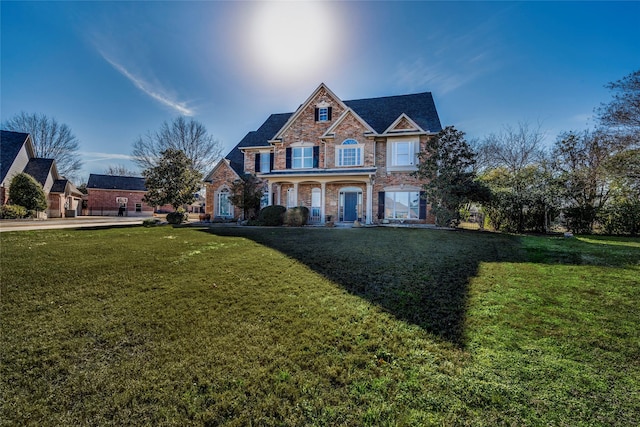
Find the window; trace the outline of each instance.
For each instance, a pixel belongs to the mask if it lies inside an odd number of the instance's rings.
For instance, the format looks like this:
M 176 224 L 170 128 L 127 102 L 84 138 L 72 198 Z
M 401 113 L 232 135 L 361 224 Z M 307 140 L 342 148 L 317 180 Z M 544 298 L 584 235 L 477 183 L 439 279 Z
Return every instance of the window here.
M 316 107 L 315 110 L 315 121 L 318 122 L 327 122 L 332 120 L 332 107 L 324 106 L 326 107 Z
M 268 186 L 265 186 L 263 189 L 263 195 L 261 198 L 260 203 L 260 207 L 261 209 L 269 205 L 270 200 L 269 199 L 269 190 Z
M 318 121 L 325 122 L 323 121 L 328 121 L 328 109 L 327 107 L 323 107 L 318 109 Z
M 226 189 L 222 189 L 218 194 L 218 203 L 217 216 L 222 217 L 233 217 L 232 205 L 229 199 L 229 191 Z
M 296 206 L 296 195 L 293 188 L 289 188 L 288 190 L 287 188 L 287 208 L 291 208 Z
M 260 153 L 260 167 L 259 172 L 262 173 L 269 173 L 270 171 L 271 154 L 267 152 L 268 153 Z
M 136 203 L 135 206 L 135 212 L 142 212 L 142 204 L 140 203 Z
M 387 152 L 387 156 L 388 160 L 387 167 L 396 167 L 401 170 L 414 169 L 418 162 L 418 141 L 408 141 L 389 141 Z
M 292 150 L 292 168 L 296 169 L 305 168 L 313 168 L 313 147 L 294 147 Z
M 385 192 L 385 218 L 394 219 L 419 219 L 420 201 L 420 192 Z
M 336 152 L 337 164 L 339 166 L 360 166 L 363 164 L 362 159 L 362 148 L 355 139 L 346 139 L 342 144 L 342 146 L 337 147 L 337 154 Z

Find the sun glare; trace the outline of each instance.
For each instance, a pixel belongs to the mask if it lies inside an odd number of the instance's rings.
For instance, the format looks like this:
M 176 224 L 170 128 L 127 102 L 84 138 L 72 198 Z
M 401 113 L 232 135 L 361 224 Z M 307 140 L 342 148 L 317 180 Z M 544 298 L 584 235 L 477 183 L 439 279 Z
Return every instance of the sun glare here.
M 261 2 L 255 7 L 247 28 L 250 60 L 254 72 L 260 73 L 271 80 L 289 82 L 316 72 L 326 64 L 337 47 L 337 17 L 332 16 L 331 3 L 302 1 L 296 2 Z

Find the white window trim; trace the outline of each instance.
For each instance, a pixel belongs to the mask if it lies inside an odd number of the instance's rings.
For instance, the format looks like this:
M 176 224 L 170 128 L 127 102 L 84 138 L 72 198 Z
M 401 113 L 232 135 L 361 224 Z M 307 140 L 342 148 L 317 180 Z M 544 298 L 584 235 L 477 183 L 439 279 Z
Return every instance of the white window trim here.
M 416 220 L 420 218 L 420 191 L 404 190 L 398 190 L 394 191 L 385 191 L 385 219 L 412 220 Z M 417 214 L 415 217 L 411 216 L 412 209 L 411 202 L 412 199 L 409 195 L 408 200 L 409 203 L 407 207 L 407 217 L 398 217 L 396 207 L 396 193 L 417 193 L 418 197 L 417 199 L 418 201 L 416 206 L 412 207 L 417 210 Z M 387 200 L 392 193 L 394 195 L 393 200 L 394 205 L 392 211 L 392 215 L 387 216 L 387 211 L 390 209 L 387 205 Z
M 328 107 L 323 107 L 318 107 L 318 122 L 327 122 L 329 121 L 328 116 Z
M 344 141 L 343 144 L 335 146 L 335 163 L 336 167 L 350 167 L 363 166 L 364 162 L 364 144 L 359 143 L 355 144 L 350 144 L 344 145 Z M 345 149 L 358 149 L 358 157 L 356 165 L 343 165 L 343 153 Z
M 271 152 L 269 151 L 264 151 L 259 153 L 260 157 L 260 171 L 256 171 L 256 173 L 270 173 L 271 171 L 270 167 L 271 168 L 270 164 L 271 160 Z M 265 160 L 265 156 L 266 158 L 266 163 Z
M 412 171 L 417 169 L 419 146 L 419 140 L 414 137 L 407 138 L 389 138 L 387 141 L 387 170 L 392 171 Z M 406 165 L 397 165 L 397 143 L 410 143 L 409 149 L 410 153 L 413 152 L 413 158 L 410 159 L 410 164 Z
M 291 169 L 309 169 L 313 168 L 313 146 L 291 146 Z M 301 166 L 295 166 L 296 150 L 302 150 L 302 156 L 297 158 L 302 159 L 301 160 Z M 305 160 L 310 158 L 310 166 L 305 166 Z M 305 156 L 305 150 L 309 150 L 310 156 Z
M 216 195 L 216 214 L 215 216 L 223 218 L 233 218 L 234 213 L 233 205 L 228 199 L 230 192 L 226 187 L 219 190 Z M 229 206 L 229 211 L 227 214 L 223 214 L 221 210 L 221 199 L 223 195 L 226 195 Z

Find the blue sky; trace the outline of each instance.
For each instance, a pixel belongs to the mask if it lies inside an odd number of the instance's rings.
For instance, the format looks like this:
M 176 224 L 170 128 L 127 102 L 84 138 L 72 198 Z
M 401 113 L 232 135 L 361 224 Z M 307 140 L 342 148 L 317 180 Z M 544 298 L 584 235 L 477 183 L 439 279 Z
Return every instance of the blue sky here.
M 540 123 L 551 145 L 559 132 L 593 127 L 593 109 L 611 98 L 605 84 L 619 79 L 640 67 L 640 2 L 153 2 L 1 2 L 0 120 L 5 120 L 22 111 L 43 113 L 69 125 L 80 141 L 84 165 L 82 179 L 118 163 L 134 169 L 128 158 L 133 141 L 145 132 L 158 129 L 163 122 L 184 114 L 200 122 L 223 144 L 225 155 L 247 132 L 257 129 L 270 113 L 293 112 L 322 81 L 344 100 L 432 91 L 443 125 L 453 125 L 475 139 L 519 122 Z

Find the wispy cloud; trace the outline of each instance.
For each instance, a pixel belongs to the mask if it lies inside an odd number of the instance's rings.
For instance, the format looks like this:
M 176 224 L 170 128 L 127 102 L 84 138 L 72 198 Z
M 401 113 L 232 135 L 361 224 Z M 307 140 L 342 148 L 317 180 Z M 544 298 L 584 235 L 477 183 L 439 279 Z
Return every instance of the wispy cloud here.
M 99 50 L 99 52 L 103 58 L 115 69 L 128 79 L 139 89 L 152 98 L 164 105 L 167 106 L 181 114 L 187 116 L 193 116 L 196 112 L 191 108 L 187 107 L 186 103 L 177 101 L 173 99 L 163 91 L 161 89 L 153 87 L 153 85 L 141 78 L 128 71 L 125 67 L 108 56 L 103 51 Z
M 112 160 L 123 160 L 130 161 L 134 159 L 131 155 L 114 153 L 90 152 L 83 151 L 79 153 L 83 158 L 84 162 L 100 162 Z

